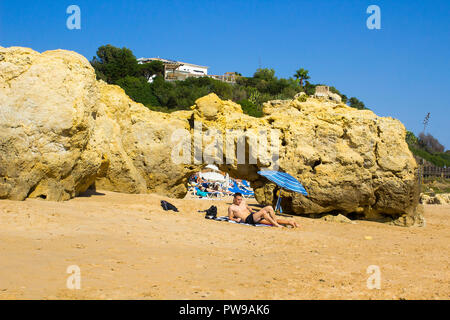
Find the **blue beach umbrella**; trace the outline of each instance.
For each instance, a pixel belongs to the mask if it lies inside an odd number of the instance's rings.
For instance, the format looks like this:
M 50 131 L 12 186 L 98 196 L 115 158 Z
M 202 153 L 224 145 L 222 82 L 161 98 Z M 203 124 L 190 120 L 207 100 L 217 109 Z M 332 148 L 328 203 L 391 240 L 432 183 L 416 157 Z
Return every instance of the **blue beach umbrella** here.
M 280 188 L 295 192 L 300 193 L 306 196 L 309 195 L 301 183 L 295 178 L 287 173 L 283 172 L 275 171 L 264 170 L 257 173 L 273 182 L 279 186 Z M 280 193 L 277 202 L 276 206 L 275 211 L 280 210 L 278 211 L 282 212 L 281 203 L 281 191 Z

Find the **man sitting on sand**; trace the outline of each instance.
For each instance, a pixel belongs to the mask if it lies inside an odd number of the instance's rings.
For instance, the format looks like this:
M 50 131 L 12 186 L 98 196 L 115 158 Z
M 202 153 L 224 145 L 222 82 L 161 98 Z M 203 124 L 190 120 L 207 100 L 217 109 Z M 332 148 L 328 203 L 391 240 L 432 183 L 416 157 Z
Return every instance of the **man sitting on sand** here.
M 293 220 L 279 219 L 276 218 L 274 210 L 271 206 L 267 206 L 260 210 L 252 212 L 252 210 L 246 203 L 243 198 L 241 193 L 234 193 L 233 203 L 228 209 L 228 216 L 230 220 L 238 222 L 243 222 L 254 225 L 257 223 L 272 225 L 276 227 L 281 227 L 281 225 L 290 225 L 295 228 L 300 226 Z

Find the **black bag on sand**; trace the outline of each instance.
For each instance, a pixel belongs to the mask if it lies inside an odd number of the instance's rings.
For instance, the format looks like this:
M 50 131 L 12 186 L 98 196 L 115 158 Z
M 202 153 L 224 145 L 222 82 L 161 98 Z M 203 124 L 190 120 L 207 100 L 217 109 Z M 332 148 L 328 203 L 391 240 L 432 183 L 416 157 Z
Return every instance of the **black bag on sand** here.
M 161 205 L 162 207 L 165 211 L 172 210 L 176 212 L 178 212 L 178 209 L 173 205 L 168 202 L 167 202 L 163 200 L 161 200 Z
M 217 207 L 213 205 L 214 206 L 212 206 L 204 212 L 206 212 L 205 218 L 208 219 L 215 219 L 217 215 Z

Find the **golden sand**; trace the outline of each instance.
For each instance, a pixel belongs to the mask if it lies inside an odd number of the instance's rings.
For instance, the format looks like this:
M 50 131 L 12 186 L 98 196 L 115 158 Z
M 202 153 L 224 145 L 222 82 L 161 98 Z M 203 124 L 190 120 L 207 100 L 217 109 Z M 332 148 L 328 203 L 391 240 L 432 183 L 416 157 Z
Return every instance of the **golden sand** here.
M 302 226 L 297 229 L 246 226 L 208 220 L 196 210 L 204 210 L 214 203 L 219 209 L 219 215 L 226 215 L 227 204 L 230 200 L 215 201 L 203 200 L 175 200 L 155 195 L 136 195 L 97 191 L 97 193 L 60 203 L 31 199 L 21 202 L 0 200 L 0 299 L 423 299 L 450 299 L 450 206 L 425 206 L 426 228 L 402 228 L 369 221 L 359 221 L 355 224 L 338 223 L 299 217 L 294 218 Z M 81 269 L 81 290 L 69 290 L 66 285 L 69 275 L 66 271 L 73 264 Z M 367 280 L 370 275 L 366 272 L 370 265 L 379 266 L 381 274 L 381 289 L 368 289 Z M 163 211 L 160 205 L 162 198 L 179 207 L 180 213 Z

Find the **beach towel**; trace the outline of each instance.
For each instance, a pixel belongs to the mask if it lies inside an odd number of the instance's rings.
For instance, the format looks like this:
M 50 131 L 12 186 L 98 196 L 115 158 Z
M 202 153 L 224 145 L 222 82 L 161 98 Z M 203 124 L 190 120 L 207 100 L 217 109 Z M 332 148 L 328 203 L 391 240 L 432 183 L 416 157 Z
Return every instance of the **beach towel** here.
M 255 225 L 239 222 L 234 221 L 230 220 L 229 219 L 227 216 L 220 216 L 222 217 L 217 217 L 212 220 L 221 221 L 226 221 L 232 223 L 244 225 L 248 226 L 265 227 L 272 227 L 271 225 L 261 224 L 255 224 Z

